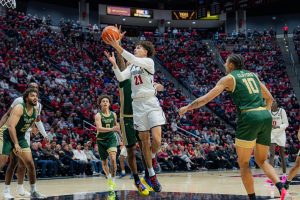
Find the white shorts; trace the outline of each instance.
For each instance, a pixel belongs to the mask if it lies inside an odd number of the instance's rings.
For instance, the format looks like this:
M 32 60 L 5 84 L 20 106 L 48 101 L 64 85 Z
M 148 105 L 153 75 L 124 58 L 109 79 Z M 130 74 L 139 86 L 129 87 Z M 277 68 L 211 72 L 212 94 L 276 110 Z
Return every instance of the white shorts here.
M 286 136 L 285 132 L 283 133 L 271 133 L 271 143 L 277 144 L 277 145 L 281 147 L 285 147 L 286 143 Z
M 163 111 L 157 98 L 158 97 L 148 97 L 150 98 L 134 99 L 132 104 L 133 108 L 133 114 L 134 126 L 135 130 L 142 131 L 148 131 L 152 128 L 158 126 L 166 124 L 166 119 Z

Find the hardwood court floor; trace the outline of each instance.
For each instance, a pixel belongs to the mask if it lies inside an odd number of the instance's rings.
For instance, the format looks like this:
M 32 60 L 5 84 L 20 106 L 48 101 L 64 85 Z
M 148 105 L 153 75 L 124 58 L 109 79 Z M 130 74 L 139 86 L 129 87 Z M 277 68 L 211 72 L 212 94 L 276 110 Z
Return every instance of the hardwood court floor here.
M 181 173 L 169 173 L 159 174 L 158 176 L 163 188 L 163 192 L 192 193 L 219 194 L 247 195 L 241 181 L 238 170 L 228 170 L 226 171 L 212 171 Z M 37 187 L 40 192 L 48 196 L 56 196 L 72 194 L 89 193 L 102 192 L 107 191 L 106 179 L 102 176 L 98 177 L 75 178 L 63 179 L 41 180 L 37 181 Z M 265 178 L 262 174 L 262 170 L 253 170 L 253 174 L 255 175 L 255 184 L 256 194 L 259 196 L 270 197 L 270 190 L 267 184 L 265 184 Z M 133 184 L 133 180 L 130 180 L 128 175 L 122 179 L 116 178 L 117 190 L 136 190 Z M 294 183 L 290 187 L 289 193 L 291 194 L 293 200 L 300 199 L 300 178 L 298 174 L 298 177 Z M 12 184 L 12 192 L 15 193 L 16 184 L 14 181 Z M 25 187 L 29 190 L 28 182 L 25 182 Z M 275 196 L 279 197 L 277 191 L 275 188 Z M 3 181 L 1 184 L 1 190 L 3 187 Z M 231 199 L 241 199 L 232 197 Z M 206 199 L 215 199 L 207 197 Z M 216 198 L 220 200 L 224 198 Z M 75 198 L 78 199 L 85 199 L 83 198 Z M 192 199 L 198 199 L 197 197 Z M 178 198 L 173 198 L 174 200 Z

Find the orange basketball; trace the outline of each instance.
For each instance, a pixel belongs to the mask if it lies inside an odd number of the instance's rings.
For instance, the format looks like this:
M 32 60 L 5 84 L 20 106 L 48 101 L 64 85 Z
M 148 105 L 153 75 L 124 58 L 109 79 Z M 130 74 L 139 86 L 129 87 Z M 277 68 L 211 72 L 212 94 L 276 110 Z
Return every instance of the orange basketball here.
M 110 35 L 116 39 L 117 41 L 120 37 L 120 33 L 118 29 L 119 28 L 117 28 L 114 26 L 108 26 L 104 28 L 102 32 L 102 35 L 101 36 L 105 43 L 107 43 L 108 38 L 109 38 L 108 36 Z

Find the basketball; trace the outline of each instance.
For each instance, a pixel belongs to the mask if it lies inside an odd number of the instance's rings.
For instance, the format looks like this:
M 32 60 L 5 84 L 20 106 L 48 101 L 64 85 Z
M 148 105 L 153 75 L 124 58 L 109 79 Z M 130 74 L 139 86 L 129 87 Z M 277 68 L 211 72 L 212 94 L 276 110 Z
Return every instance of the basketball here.
M 106 26 L 102 32 L 102 35 L 101 36 L 104 42 L 107 43 L 108 41 L 109 35 L 110 35 L 116 39 L 117 41 L 120 37 L 120 33 L 118 29 L 119 28 L 117 28 L 114 26 L 107 26 L 107 28 Z

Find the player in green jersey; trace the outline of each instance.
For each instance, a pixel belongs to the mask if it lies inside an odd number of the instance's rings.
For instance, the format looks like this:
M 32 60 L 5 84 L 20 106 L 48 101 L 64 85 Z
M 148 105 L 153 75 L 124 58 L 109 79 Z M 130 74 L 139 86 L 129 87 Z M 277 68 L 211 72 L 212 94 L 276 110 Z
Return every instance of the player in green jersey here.
M 286 189 L 288 189 L 290 184 L 292 180 L 297 174 L 298 170 L 299 172 L 300 166 L 300 149 L 299 152 L 298 152 L 295 164 L 291 170 L 290 171 L 287 177 L 287 180 L 284 186 L 285 186 Z M 298 139 L 300 142 L 300 129 L 299 127 L 298 134 Z
M 237 54 L 231 54 L 227 59 L 224 65 L 228 74 L 219 80 L 215 87 L 205 95 L 197 99 L 190 104 L 179 109 L 179 116 L 183 116 L 186 112 L 203 106 L 221 94 L 225 90 L 231 93 L 233 100 L 237 107 L 238 117 L 236 135 L 236 147 L 242 180 L 248 194 L 250 200 L 256 199 L 253 179 L 249 165 L 249 161 L 254 148 L 255 161 L 258 165 L 277 187 L 281 195 L 281 199 L 283 200 L 287 193 L 274 169 L 267 161 L 268 153 L 271 140 L 272 118 L 268 110 L 270 110 L 273 100 L 272 96 L 264 84 L 263 85 L 255 74 L 243 69 L 244 67 L 244 60 L 242 56 Z M 266 100 L 267 105 L 265 106 L 263 98 Z
M 25 138 L 25 133 L 31 126 L 35 121 L 37 117 L 37 111 L 34 107 L 38 104 L 38 90 L 30 88 L 25 91 L 23 95 L 24 103 L 16 105 L 12 110 L 8 119 L 7 124 L 7 129 L 4 130 L 3 135 L 3 142 L 1 150 L 1 154 L 8 156 L 14 154 L 18 156 L 24 164 L 28 172 L 30 185 L 31 185 L 31 198 L 37 198 L 41 199 L 46 198 L 36 190 L 36 178 L 35 167 L 30 148 Z M 5 177 L 5 183 L 4 194 L 5 198 L 12 198 L 8 186 L 12 178 L 14 171 L 7 171 Z
M 110 190 L 114 190 L 116 186 L 115 179 L 116 172 L 117 168 L 116 159 L 117 147 L 117 143 L 116 132 L 119 132 L 119 126 L 117 122 L 117 117 L 115 113 L 110 110 L 110 106 L 112 102 L 111 97 L 103 95 L 98 98 L 97 104 L 101 109 L 95 116 L 95 122 L 97 130 L 97 142 L 99 154 L 102 161 L 102 167 L 108 179 L 108 183 Z M 110 170 L 108 164 L 108 156 L 110 160 Z

